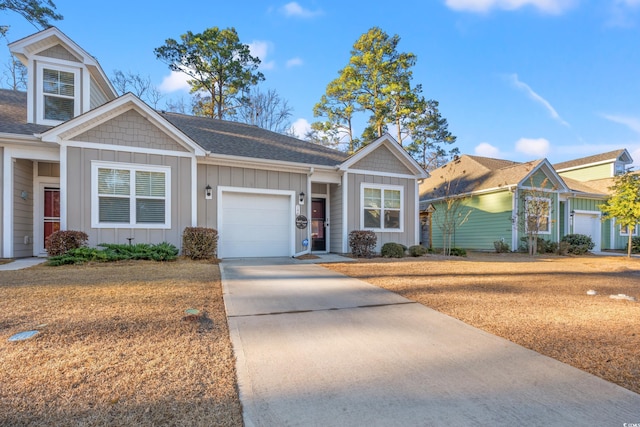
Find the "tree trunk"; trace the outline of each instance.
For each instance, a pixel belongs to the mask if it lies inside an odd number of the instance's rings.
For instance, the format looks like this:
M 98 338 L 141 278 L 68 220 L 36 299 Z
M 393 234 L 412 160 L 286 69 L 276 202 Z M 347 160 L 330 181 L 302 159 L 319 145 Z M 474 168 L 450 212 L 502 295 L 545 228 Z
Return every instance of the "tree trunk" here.
M 630 258 L 631 256 L 632 240 L 632 236 L 633 232 L 632 231 L 633 229 L 631 225 L 630 225 L 627 227 L 629 232 L 628 235 L 628 242 L 627 257 Z

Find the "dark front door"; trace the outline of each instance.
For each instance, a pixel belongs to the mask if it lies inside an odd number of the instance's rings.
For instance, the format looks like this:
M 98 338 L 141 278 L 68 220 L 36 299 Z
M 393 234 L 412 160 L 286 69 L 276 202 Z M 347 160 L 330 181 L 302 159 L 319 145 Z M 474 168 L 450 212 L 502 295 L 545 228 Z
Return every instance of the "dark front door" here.
M 326 200 L 321 198 L 315 199 L 312 199 L 312 216 L 311 220 L 312 242 L 312 251 L 326 251 L 326 230 L 325 226 L 326 218 Z

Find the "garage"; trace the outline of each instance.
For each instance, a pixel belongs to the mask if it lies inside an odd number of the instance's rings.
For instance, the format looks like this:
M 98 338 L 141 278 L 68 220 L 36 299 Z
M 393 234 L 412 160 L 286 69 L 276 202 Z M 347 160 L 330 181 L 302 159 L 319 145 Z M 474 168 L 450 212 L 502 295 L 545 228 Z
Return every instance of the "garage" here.
M 293 256 L 293 241 L 292 237 L 293 229 L 292 196 L 288 194 L 254 193 L 249 192 L 223 191 L 219 203 L 220 222 L 219 233 L 219 257 L 224 258 L 262 257 Z
M 576 234 L 583 234 L 591 237 L 595 245 L 592 251 L 597 252 L 601 251 L 601 218 L 599 212 L 582 211 L 584 212 L 574 211 L 574 223 L 573 232 Z

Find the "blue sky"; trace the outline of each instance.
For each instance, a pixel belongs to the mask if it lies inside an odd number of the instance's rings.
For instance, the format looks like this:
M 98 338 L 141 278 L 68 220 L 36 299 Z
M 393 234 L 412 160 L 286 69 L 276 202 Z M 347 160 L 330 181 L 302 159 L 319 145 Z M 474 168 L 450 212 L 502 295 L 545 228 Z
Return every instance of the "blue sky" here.
M 402 38 L 398 50 L 415 53 L 418 59 L 414 71 L 414 84 L 421 83 L 425 97 L 439 100 L 441 113 L 446 117 L 462 153 L 524 161 L 545 157 L 556 162 L 626 147 L 634 158 L 636 165 L 640 165 L 640 0 L 402 0 L 366 3 L 329 0 L 204 2 L 180 4 L 172 0 L 89 2 L 54 0 L 58 11 L 65 17 L 55 25 L 98 59 L 109 77 L 115 69 L 146 75 L 165 92 L 166 98 L 189 98 L 182 79 L 172 76 L 167 66 L 154 57 L 153 50 L 169 38 L 177 38 L 187 31 L 200 32 L 209 27 L 235 27 L 242 42 L 251 46 L 253 54 L 261 58 L 265 79 L 260 88 L 276 90 L 294 109 L 293 121 L 299 135 L 314 118 L 311 110 L 329 83 L 347 63 L 353 42 L 370 28 L 377 25 L 390 35 L 397 34 Z M 9 40 L 15 40 L 33 33 L 36 29 L 16 14 L 0 13 L 0 24 L 10 25 Z M 1 49 L 0 64 L 7 63 L 7 49 Z

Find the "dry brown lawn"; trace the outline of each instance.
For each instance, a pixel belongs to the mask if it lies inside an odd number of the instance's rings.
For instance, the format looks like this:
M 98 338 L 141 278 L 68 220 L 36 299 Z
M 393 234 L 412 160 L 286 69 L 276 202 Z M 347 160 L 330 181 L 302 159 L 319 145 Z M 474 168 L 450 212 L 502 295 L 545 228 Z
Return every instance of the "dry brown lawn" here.
M 0 272 L 0 426 L 39 425 L 180 426 L 242 426 L 242 418 L 235 377 L 235 363 L 229 338 L 217 264 L 180 260 L 172 263 L 132 262 L 55 267 L 39 266 L 24 270 Z M 8 338 L 16 333 L 34 329 L 41 332 L 27 341 L 8 342 Z M 184 319 L 187 308 L 200 309 L 202 315 L 195 319 Z
M 640 259 L 595 256 L 573 257 L 530 257 L 516 254 L 472 254 L 467 258 L 447 258 L 435 256 L 397 260 L 379 259 L 340 264 L 330 264 L 326 267 L 392 291 L 486 331 L 640 393 L 640 302 L 611 299 L 610 295 L 624 294 L 640 300 Z M 587 296 L 587 290 L 597 290 L 598 296 Z

